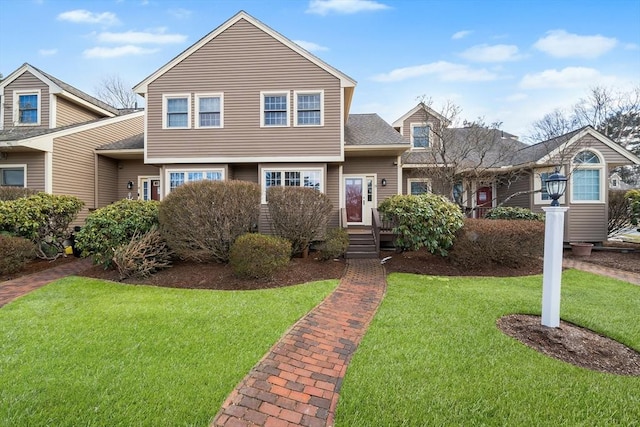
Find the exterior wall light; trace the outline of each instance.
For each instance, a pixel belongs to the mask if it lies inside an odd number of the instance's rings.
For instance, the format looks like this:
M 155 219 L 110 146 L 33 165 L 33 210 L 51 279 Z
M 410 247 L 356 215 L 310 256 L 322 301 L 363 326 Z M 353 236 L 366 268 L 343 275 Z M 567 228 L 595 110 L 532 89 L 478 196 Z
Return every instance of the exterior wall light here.
M 387 182 L 386 178 L 384 178 L 381 180 L 381 184 L 384 188 L 387 184 Z

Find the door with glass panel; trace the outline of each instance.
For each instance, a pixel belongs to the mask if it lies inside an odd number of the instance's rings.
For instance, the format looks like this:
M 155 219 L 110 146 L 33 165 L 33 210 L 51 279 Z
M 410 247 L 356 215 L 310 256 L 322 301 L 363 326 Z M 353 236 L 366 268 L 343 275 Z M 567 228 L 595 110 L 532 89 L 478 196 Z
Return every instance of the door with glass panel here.
M 371 225 L 372 208 L 374 207 L 375 176 L 347 176 L 344 180 L 345 207 L 347 216 L 347 223 L 355 225 Z

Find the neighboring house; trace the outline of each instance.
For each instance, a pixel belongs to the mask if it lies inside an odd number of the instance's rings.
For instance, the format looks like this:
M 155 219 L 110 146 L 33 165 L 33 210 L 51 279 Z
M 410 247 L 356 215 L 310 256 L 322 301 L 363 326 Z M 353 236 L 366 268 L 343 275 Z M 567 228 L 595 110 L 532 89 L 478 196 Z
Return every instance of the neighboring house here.
M 143 112 L 120 115 L 118 110 L 91 96 L 28 64 L 24 64 L 0 83 L 0 185 L 28 187 L 54 194 L 65 194 L 79 196 L 86 204 L 78 219 L 79 224 L 83 221 L 88 211 L 112 203 L 118 199 L 116 192 L 117 170 L 112 159 L 97 155 L 95 147 L 141 133 L 143 128 Z
M 619 173 L 614 171 L 609 177 L 609 189 L 614 190 L 619 190 L 623 191 L 632 189 L 636 188 L 634 186 L 623 181 Z

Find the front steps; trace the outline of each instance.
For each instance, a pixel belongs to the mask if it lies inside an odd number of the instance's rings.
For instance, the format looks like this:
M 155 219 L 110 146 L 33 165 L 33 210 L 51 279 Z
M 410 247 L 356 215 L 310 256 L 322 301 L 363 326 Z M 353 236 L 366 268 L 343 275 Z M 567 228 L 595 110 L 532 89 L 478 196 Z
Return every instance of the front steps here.
M 376 259 L 380 256 L 377 251 L 375 241 L 371 229 L 348 229 L 349 239 L 349 245 L 345 257 L 348 259 Z

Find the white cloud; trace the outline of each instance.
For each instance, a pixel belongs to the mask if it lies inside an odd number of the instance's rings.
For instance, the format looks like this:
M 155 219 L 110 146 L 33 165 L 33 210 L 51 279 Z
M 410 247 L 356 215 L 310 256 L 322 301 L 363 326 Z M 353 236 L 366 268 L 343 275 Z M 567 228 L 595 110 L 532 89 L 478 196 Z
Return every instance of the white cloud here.
M 124 45 L 126 46 L 110 47 L 96 47 L 88 49 L 83 52 L 83 55 L 88 58 L 111 58 L 135 55 L 148 55 L 156 52 L 160 49 L 150 49 L 132 45 Z
M 523 93 L 514 93 L 504 98 L 505 101 L 510 102 L 515 102 L 524 100 L 528 98 L 528 95 Z
M 624 47 L 625 50 L 630 50 L 634 51 L 636 50 L 640 50 L 640 45 L 633 43 L 626 43 Z
M 57 17 L 58 20 L 67 21 L 77 23 L 104 24 L 102 25 L 115 25 L 120 23 L 120 22 L 116 15 L 111 12 L 95 13 L 82 9 L 73 10 L 61 13 Z
M 311 52 L 322 51 L 327 51 L 330 49 L 326 47 L 319 45 L 315 43 L 301 40 L 294 40 L 294 43 L 298 44 L 300 46 L 304 49 Z
M 563 58 L 575 57 L 580 58 L 596 58 L 609 51 L 615 47 L 618 43 L 617 39 L 605 37 L 601 35 L 584 36 L 568 33 L 563 30 L 554 30 L 547 32 L 545 37 L 539 39 L 533 46 L 537 49 L 554 57 Z
M 391 7 L 373 0 L 310 0 L 306 13 L 318 14 L 323 16 L 333 12 L 340 14 L 348 14 L 389 9 Z
M 180 34 L 164 34 L 165 29 L 160 29 L 153 32 L 149 31 L 144 32 L 130 31 L 117 33 L 111 32 L 103 32 L 97 35 L 98 41 L 102 43 L 129 44 L 167 44 L 182 43 L 187 40 L 187 36 Z
M 394 82 L 427 75 L 431 75 L 436 77 L 443 81 L 488 81 L 497 79 L 498 75 L 485 69 L 472 69 L 466 65 L 456 64 L 444 61 L 437 61 L 439 62 L 408 67 L 395 69 L 390 72 L 376 75 L 372 79 L 379 82 Z
M 472 33 L 472 31 L 466 30 L 462 30 L 464 31 L 459 31 L 453 34 L 451 38 L 451 39 L 456 40 L 464 38 Z
M 518 47 L 514 45 L 510 45 L 500 44 L 494 45 L 480 44 L 482 45 L 477 45 L 470 48 L 461 53 L 460 56 L 468 60 L 476 62 L 500 62 L 515 61 L 521 59 L 522 57 L 518 52 Z
M 41 49 L 37 52 L 42 56 L 51 56 L 57 54 L 58 50 L 58 49 L 53 48 L 55 49 Z
M 178 8 L 176 9 L 170 9 L 169 8 L 168 13 L 176 18 L 181 19 L 185 19 L 190 17 L 192 13 L 192 11 L 187 9 L 182 8 Z
M 597 69 L 582 67 L 567 67 L 561 70 L 552 69 L 543 71 L 539 73 L 527 74 L 523 77 L 519 85 L 521 88 L 528 89 L 557 88 L 563 89 L 580 87 L 594 83 L 603 78 Z

